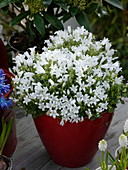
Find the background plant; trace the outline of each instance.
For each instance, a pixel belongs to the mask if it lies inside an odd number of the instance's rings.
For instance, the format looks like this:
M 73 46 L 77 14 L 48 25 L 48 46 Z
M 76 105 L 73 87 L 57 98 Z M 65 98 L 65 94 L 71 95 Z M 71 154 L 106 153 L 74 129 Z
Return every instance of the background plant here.
M 57 30 L 63 30 L 64 28 L 64 23 L 70 19 L 70 18 L 75 17 L 75 18 L 80 25 L 81 26 L 83 25 L 86 29 L 90 30 L 90 23 L 89 25 L 88 15 L 89 15 L 95 12 L 100 13 L 101 13 L 102 15 L 104 7 L 106 10 L 106 4 L 111 6 L 111 5 L 120 9 L 123 9 L 121 2 L 118 0 L 112 1 L 114 0 L 90 0 L 92 1 L 86 0 L 76 0 L 74 1 L 62 0 L 15 0 L 10 1 L 6 0 L 0 0 L 0 5 L 1 13 L 4 17 L 1 19 L 7 24 L 17 32 L 15 33 L 16 37 L 17 38 L 11 39 L 10 43 L 13 44 L 13 47 L 21 51 L 25 51 L 29 47 L 35 46 L 36 45 L 39 52 L 41 50 L 45 39 L 48 39 L 49 35 L 54 33 Z M 10 19 L 5 19 L 4 20 L 5 16 Z M 19 31 L 20 29 L 20 34 L 16 35 Z
M 96 35 L 97 39 L 102 39 L 104 36 L 109 38 L 111 41 L 113 46 L 117 51 L 117 55 L 119 56 L 119 60 L 123 69 L 122 72 L 122 73 L 128 81 L 128 35 L 127 37 L 128 31 L 128 1 L 123 0 L 121 1 L 123 4 L 124 9 L 123 11 L 111 7 L 111 8 L 107 6 L 107 8 L 109 12 L 106 11 L 105 14 L 107 15 L 100 15 L 100 19 L 97 15 L 93 14 L 89 16 L 91 23 L 92 32 Z

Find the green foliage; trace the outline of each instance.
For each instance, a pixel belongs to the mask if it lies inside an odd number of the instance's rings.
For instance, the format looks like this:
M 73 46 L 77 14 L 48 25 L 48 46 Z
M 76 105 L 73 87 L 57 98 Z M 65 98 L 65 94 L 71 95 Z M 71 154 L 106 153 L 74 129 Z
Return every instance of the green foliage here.
M 68 21 L 70 18 L 75 17 L 77 22 L 80 26 L 83 25 L 86 29 L 90 30 L 90 23 L 88 17 L 90 15 L 91 15 L 96 12 L 96 13 L 100 13 L 101 16 L 102 14 L 102 9 L 109 5 L 117 8 L 122 9 L 122 5 L 120 1 L 118 0 L 105 0 L 101 1 L 93 0 L 60 0 L 8 0 L 0 0 L 0 8 L 1 10 L 6 16 L 11 18 L 11 22 L 10 19 L 8 25 L 11 27 L 20 34 L 18 29 L 17 31 L 16 26 L 20 26 L 17 28 L 21 27 L 24 33 L 27 37 L 26 42 L 28 42 L 25 49 L 22 49 L 19 51 L 26 51 L 28 47 L 37 46 L 38 51 L 42 50 L 43 43 L 45 39 L 48 39 L 49 35 L 54 33 L 55 31 L 59 30 L 63 30 L 64 26 L 64 22 Z M 19 49 L 17 47 L 17 41 L 13 41 L 15 43 L 11 42 L 12 47 L 13 45 L 15 49 Z M 21 42 L 19 45 L 21 49 L 22 46 L 22 42 L 23 36 L 18 43 Z M 7 23 L 9 21 L 4 21 Z
M 105 1 L 114 6 L 118 8 L 123 10 L 123 7 L 120 1 L 118 0 L 105 0 Z
M 107 11 L 109 12 L 109 15 L 104 15 L 101 17 L 100 18 L 93 13 L 89 18 L 91 22 L 92 32 L 96 35 L 97 39 L 102 39 L 104 36 L 109 38 L 112 43 L 113 46 L 117 51 L 116 55 L 119 56 L 120 64 L 121 62 L 121 67 L 123 68 L 122 73 L 126 80 L 127 79 L 128 81 L 128 38 L 127 34 L 128 16 L 128 1 L 123 0 L 120 2 L 122 2 L 124 9 L 124 11 L 119 10 L 122 9 L 115 9 L 111 7 L 107 7 Z M 112 1 L 113 3 L 117 1 Z
M 24 1 L 22 0 L 0 0 L 0 8 L 2 8 L 10 4 L 18 2 L 22 3 Z
M 49 23 L 50 24 L 56 28 L 62 30 L 63 28 L 63 26 L 60 20 L 58 19 L 57 18 L 57 17 L 53 15 L 49 12 L 44 12 L 44 17 Z
M 43 38 L 45 35 L 45 28 L 44 21 L 40 14 L 35 14 L 34 17 L 34 23 L 36 27 L 36 28 L 42 36 Z
M 26 11 L 22 13 L 17 16 L 13 19 L 11 21 L 9 24 L 10 28 L 11 27 L 15 25 L 20 23 L 20 21 L 27 17 L 29 15 L 29 11 Z
M 79 13 L 77 16 L 76 14 L 76 18 L 77 22 L 81 25 L 79 26 L 83 26 L 88 30 L 90 30 L 90 24 L 86 14 L 83 12 Z
M 2 117 L 2 131 L 0 135 L 0 155 L 2 155 L 3 150 L 7 140 L 10 133 L 11 128 L 12 128 L 13 119 L 12 117 L 8 123 L 5 122 L 4 117 Z

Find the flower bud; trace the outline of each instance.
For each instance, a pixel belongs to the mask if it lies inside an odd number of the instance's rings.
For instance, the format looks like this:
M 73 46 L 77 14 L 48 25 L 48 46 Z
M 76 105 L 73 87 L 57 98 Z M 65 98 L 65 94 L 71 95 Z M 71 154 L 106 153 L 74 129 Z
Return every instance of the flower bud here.
M 122 134 L 119 136 L 119 143 L 121 147 L 127 147 L 128 143 L 128 140 L 126 135 Z
M 125 122 L 124 127 L 124 131 L 127 135 L 128 133 L 128 118 Z
M 100 141 L 98 145 L 99 150 L 101 151 L 105 151 L 107 148 L 107 143 L 104 139 Z

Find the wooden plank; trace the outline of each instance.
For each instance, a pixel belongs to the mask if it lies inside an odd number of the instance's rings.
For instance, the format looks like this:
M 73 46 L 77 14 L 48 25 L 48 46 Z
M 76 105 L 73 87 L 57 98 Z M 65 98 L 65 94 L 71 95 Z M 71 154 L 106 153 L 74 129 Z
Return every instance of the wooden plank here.
M 17 134 L 18 142 L 16 150 L 13 156 L 14 161 L 13 162 L 13 168 L 14 170 L 18 170 L 22 168 L 29 169 L 27 170 L 35 169 L 35 167 L 38 167 L 38 169 L 50 160 L 50 158 L 45 149 L 39 137 L 37 132 L 33 121 L 30 115 L 26 117 L 25 116 L 21 117 L 20 116 L 20 120 L 17 121 Z M 19 119 L 19 117 L 17 118 Z
M 42 166 L 40 170 L 61 170 L 62 167 L 56 164 L 51 160 L 49 161 L 43 166 Z

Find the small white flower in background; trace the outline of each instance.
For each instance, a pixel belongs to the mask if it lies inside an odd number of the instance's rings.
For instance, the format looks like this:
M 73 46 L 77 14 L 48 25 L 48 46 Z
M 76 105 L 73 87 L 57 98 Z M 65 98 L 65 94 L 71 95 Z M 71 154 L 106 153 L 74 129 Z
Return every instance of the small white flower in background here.
M 102 140 L 98 143 L 98 147 L 100 151 L 104 151 L 105 152 L 107 148 L 107 143 L 104 139 Z
M 128 118 L 125 122 L 124 127 L 124 132 L 128 137 Z
M 126 135 L 122 134 L 119 136 L 119 143 L 121 147 L 123 147 L 127 148 L 128 144 L 128 140 Z

